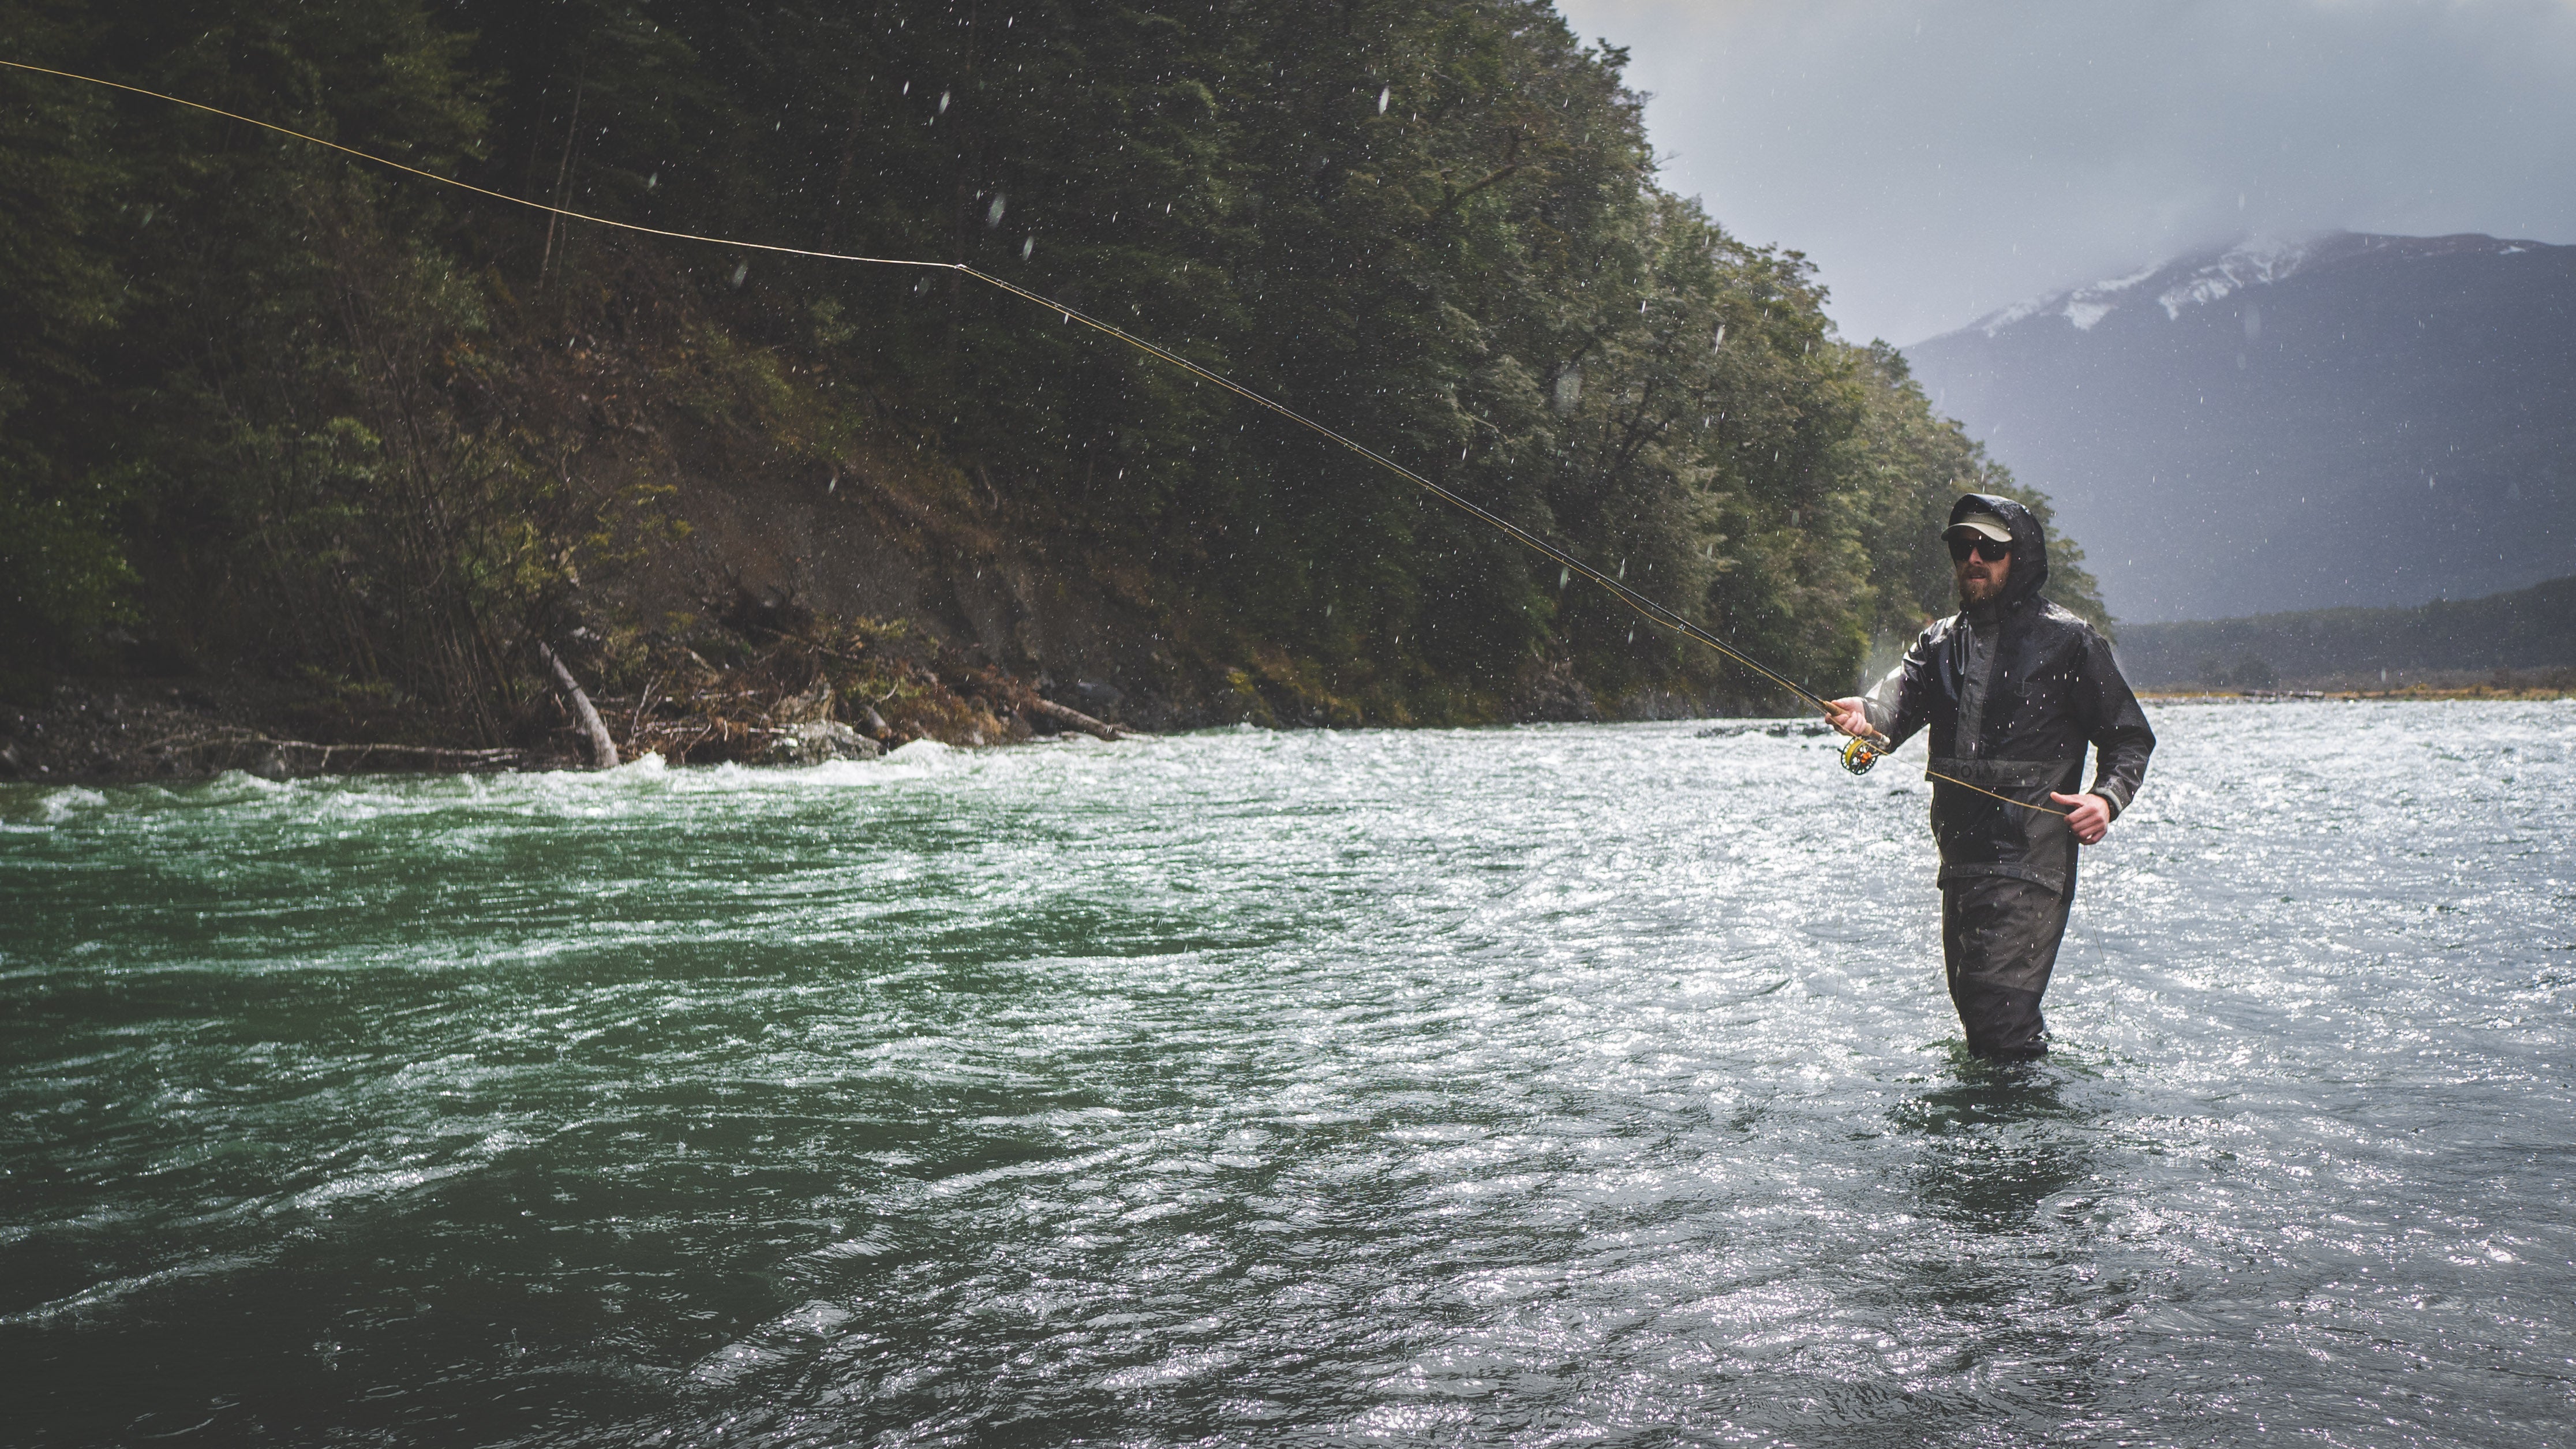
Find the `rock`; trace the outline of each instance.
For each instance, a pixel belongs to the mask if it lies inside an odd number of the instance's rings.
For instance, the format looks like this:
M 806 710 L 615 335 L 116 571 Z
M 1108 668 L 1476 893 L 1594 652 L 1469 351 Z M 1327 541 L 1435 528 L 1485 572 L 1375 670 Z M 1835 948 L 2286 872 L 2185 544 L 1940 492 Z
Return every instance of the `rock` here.
M 836 721 L 818 720 L 794 725 L 783 730 L 771 740 L 763 755 L 764 763 L 811 765 L 834 760 L 873 759 L 881 753 L 881 744 Z
M 1590 689 L 1577 678 L 1569 661 L 1557 660 L 1525 680 L 1511 709 L 1511 717 L 1520 722 L 1598 722 L 1604 716 Z
M 808 723 L 831 721 L 835 693 L 828 679 L 819 679 L 807 692 L 783 700 L 771 710 L 772 719 L 782 725 L 800 725 Z

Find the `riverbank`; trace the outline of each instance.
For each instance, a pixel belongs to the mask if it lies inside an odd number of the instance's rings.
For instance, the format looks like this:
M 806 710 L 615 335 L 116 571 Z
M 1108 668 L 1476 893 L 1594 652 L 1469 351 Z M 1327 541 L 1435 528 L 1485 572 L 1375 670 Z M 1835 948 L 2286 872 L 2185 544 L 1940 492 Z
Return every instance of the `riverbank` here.
M 57 680 L 33 698 L 0 706 L 0 781 L 93 785 L 204 778 L 235 770 L 269 778 L 368 773 L 463 773 L 584 768 L 597 763 L 574 709 L 563 699 L 521 724 L 504 743 L 479 745 L 443 736 L 397 699 L 322 683 L 198 676 L 186 678 L 85 677 Z M 839 684 L 818 663 L 832 654 L 851 661 L 853 642 L 781 638 L 767 653 L 723 668 L 690 651 L 638 691 L 587 693 L 623 762 L 654 753 L 673 763 L 813 764 L 839 758 L 868 758 L 918 739 L 967 748 L 995 746 L 1078 732 L 1112 740 L 1136 733 L 1114 692 L 1080 685 L 1062 692 L 1082 706 L 1048 697 L 1053 681 L 1028 681 L 925 640 L 911 652 L 882 648 L 871 670 L 845 672 Z M 2413 685 L 2394 690 L 2144 691 L 2150 704 L 2259 704 L 2332 700 L 2352 702 L 2543 701 L 2576 697 L 2576 678 L 2544 676 L 2479 684 Z M 1707 732 L 1729 735 L 1765 727 L 1759 721 L 1736 721 Z
M 1004 744 L 1073 731 L 1115 740 L 1126 731 L 1089 711 L 1118 714 L 1118 695 L 1078 684 L 1065 692 L 1090 708 L 1047 697 L 1054 681 L 1025 679 L 902 624 L 827 621 L 801 613 L 738 631 L 642 642 L 627 651 L 639 661 L 604 683 L 575 660 L 553 698 L 533 700 L 486 739 L 461 741 L 446 713 L 388 690 L 319 676 L 287 681 L 240 673 L 164 678 L 100 676 L 57 679 L 0 708 L 0 779 L 86 785 L 203 778 L 234 769 L 270 778 L 380 772 L 481 772 L 574 768 L 657 755 L 672 763 L 813 764 L 875 755 L 920 739 L 966 748 Z

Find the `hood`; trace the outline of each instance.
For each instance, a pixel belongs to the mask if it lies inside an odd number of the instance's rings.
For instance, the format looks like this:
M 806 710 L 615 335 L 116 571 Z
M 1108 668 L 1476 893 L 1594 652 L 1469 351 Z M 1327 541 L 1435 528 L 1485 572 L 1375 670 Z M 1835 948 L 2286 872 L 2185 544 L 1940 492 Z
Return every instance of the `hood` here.
M 2037 595 L 2048 575 L 2046 543 L 2043 528 L 2028 507 L 2002 496 L 1971 493 L 1960 496 L 1950 512 L 1948 525 L 1954 525 L 1971 512 L 1988 512 L 2003 518 L 2012 531 L 2014 552 L 2006 589 L 1996 604 L 1999 608 L 2011 607 Z

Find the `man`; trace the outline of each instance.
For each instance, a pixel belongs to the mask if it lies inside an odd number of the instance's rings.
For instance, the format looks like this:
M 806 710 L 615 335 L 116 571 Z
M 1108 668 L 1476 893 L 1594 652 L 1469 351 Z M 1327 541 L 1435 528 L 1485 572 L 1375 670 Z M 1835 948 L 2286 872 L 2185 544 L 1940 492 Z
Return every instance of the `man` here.
M 2135 795 L 2156 740 L 2100 633 L 2038 594 L 2047 576 L 2046 544 L 2037 520 L 2024 506 L 2000 496 L 1968 494 L 1956 501 L 1946 530 L 1962 611 L 1927 628 L 1899 665 L 1866 696 L 1834 701 L 1833 724 L 1846 735 L 1883 735 L 1892 747 L 1928 725 L 1934 782 L 1931 821 L 1941 855 L 1942 931 L 1948 985 L 1972 1054 L 2024 1059 L 2044 1054 L 2048 1044 L 2040 1007 L 2075 895 L 2078 846 L 2098 843 Z M 2078 795 L 2087 744 L 2099 751 L 2098 768 L 2090 790 Z

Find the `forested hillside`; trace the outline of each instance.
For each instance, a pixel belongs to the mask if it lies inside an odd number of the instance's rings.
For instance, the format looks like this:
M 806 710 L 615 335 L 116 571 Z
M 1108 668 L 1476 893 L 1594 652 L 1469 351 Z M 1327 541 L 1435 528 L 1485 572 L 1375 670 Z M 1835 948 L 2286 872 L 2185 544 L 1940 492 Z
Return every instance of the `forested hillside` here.
M 2508 679 L 2514 671 L 2545 671 L 2555 677 L 2576 664 L 2576 576 L 2489 596 L 2396 609 L 2343 608 L 2208 621 L 2137 625 L 2124 632 L 2119 654 L 2126 672 L 2140 687 L 2177 688 L 2363 687 L 2429 681 L 2455 683 L 2493 673 Z
M 792 634 L 845 703 L 863 691 L 891 735 L 964 727 L 900 709 L 947 673 L 976 669 L 1143 720 L 1407 723 L 1762 704 L 1748 683 L 1408 485 L 1218 389 L 957 274 L 804 260 L 568 223 L 138 95 L 9 71 L 0 89 L 0 525 L 9 675 L 21 691 L 60 671 L 249 672 L 330 693 L 460 744 L 527 741 L 561 724 L 536 645 L 552 643 L 598 691 L 637 702 L 618 730 L 631 753 L 655 708 Z M 2017 490 L 1957 429 L 1933 418 L 1895 353 L 1834 338 L 1802 257 L 1745 243 L 1656 185 L 1637 96 L 1542 3 L 784 4 L 212 0 L 87 6 L 0 0 L 0 55 L 186 96 L 505 193 L 664 229 L 979 267 L 1128 327 L 1314 416 L 1573 549 L 1823 688 L 1849 684 L 1871 639 L 1950 607 L 1936 519 L 1958 489 Z M 2099 614 L 2076 549 L 2059 545 L 2055 597 Z

